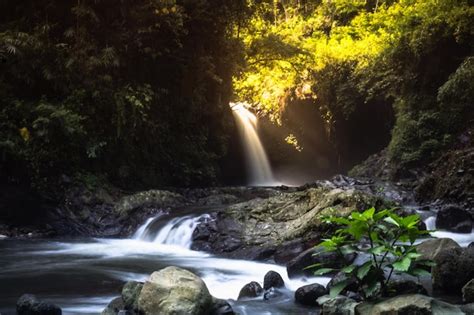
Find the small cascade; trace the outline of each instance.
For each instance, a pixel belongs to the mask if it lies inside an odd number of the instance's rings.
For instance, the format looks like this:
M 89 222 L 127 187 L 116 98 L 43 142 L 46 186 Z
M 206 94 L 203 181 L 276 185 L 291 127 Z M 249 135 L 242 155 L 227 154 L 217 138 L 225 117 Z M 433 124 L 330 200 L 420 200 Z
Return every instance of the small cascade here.
M 173 245 L 188 249 L 190 249 L 192 241 L 192 233 L 200 221 L 209 219 L 209 215 L 205 214 L 200 216 L 187 216 L 174 218 L 157 230 L 153 230 L 153 224 L 159 217 L 150 218 L 138 229 L 133 238 L 138 240 L 151 242 L 161 244 Z
M 257 125 L 257 117 L 245 107 L 243 103 L 231 103 L 230 105 L 237 123 L 238 128 L 241 135 L 247 162 L 247 171 L 250 182 L 251 185 L 260 186 L 270 186 L 275 184 L 275 182 L 269 161 L 256 129 Z

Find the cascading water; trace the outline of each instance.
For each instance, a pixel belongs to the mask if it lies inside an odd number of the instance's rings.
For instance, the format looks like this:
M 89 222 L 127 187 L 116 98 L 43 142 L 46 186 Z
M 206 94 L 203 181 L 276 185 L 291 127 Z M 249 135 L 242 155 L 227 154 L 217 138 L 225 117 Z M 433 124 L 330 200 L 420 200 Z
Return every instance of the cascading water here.
M 241 135 L 243 145 L 246 157 L 248 178 L 249 177 L 251 185 L 260 186 L 274 185 L 275 182 L 269 161 L 256 129 L 257 125 L 257 117 L 249 111 L 244 105 L 243 103 L 231 103 L 230 105 L 237 123 L 238 128 Z
M 151 227 L 154 221 L 158 219 L 160 216 L 148 219 L 137 231 L 134 235 L 133 239 L 144 241 L 150 241 L 154 243 L 171 245 L 175 245 L 183 248 L 190 249 L 192 241 L 192 234 L 199 222 L 210 219 L 208 214 L 197 216 L 190 216 L 178 217 L 171 220 L 158 231 L 154 231 Z

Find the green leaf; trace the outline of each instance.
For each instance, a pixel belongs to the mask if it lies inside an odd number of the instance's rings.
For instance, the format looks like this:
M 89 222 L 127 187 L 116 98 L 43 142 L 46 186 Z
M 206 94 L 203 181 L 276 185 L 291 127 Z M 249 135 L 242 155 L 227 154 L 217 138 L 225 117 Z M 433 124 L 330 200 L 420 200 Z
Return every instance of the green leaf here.
M 404 257 L 403 259 L 392 264 L 393 267 L 396 271 L 405 272 L 409 270 L 411 263 L 412 260 L 408 257 Z
M 336 284 L 330 288 L 330 297 L 334 297 L 338 295 L 345 289 L 349 282 L 348 281 L 347 279 Z
M 345 267 L 341 270 L 341 271 L 345 273 L 350 273 L 357 267 L 354 265 L 350 265 Z
M 368 261 L 358 268 L 357 273 L 357 278 L 362 280 L 369 272 L 372 266 L 372 261 Z
M 311 269 L 322 266 L 324 264 L 320 263 L 317 263 L 310 265 L 302 269 L 305 270 Z
M 371 254 L 378 255 L 379 255 L 386 252 L 387 250 L 387 249 L 384 245 L 380 245 L 382 246 L 379 246 L 369 249 L 367 252 Z
M 314 275 L 319 276 L 329 273 L 335 270 L 336 269 L 330 268 L 323 268 L 316 270 L 314 273 Z
M 387 217 L 383 219 L 385 220 L 384 221 L 388 223 L 392 224 L 398 227 L 400 227 L 399 223 L 391 217 Z
M 370 208 L 364 211 L 362 214 L 363 217 L 368 220 L 373 218 L 375 212 L 375 208 L 373 207 L 371 208 Z

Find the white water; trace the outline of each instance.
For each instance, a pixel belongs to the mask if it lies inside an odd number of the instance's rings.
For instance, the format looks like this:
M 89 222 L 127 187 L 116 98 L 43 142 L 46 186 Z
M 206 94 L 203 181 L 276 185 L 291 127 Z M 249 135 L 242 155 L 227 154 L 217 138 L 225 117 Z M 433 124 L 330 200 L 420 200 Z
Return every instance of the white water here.
M 471 233 L 455 233 L 453 232 L 436 230 L 436 216 L 430 216 L 424 221 L 428 230 L 432 230 L 435 231 L 430 233 L 432 237 L 439 238 L 450 238 L 457 242 L 460 246 L 465 247 L 467 247 L 470 243 L 474 241 L 474 230 L 471 231 Z
M 243 103 L 230 103 L 231 107 L 238 126 L 246 156 L 247 168 L 247 174 L 250 180 L 250 184 L 256 186 L 270 186 L 276 184 L 274 178 L 268 158 L 257 132 L 257 117 L 245 107 Z

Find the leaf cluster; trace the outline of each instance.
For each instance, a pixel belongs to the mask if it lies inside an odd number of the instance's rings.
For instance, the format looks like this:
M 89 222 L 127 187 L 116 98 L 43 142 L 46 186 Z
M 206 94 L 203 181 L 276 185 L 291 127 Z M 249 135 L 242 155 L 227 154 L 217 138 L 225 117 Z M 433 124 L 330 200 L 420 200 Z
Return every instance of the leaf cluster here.
M 417 277 L 430 274 L 426 271 L 432 262 L 421 258 L 414 245 L 417 239 L 426 235 L 429 231 L 419 230 L 420 219 L 419 215 L 399 216 L 392 210 L 386 209 L 377 212 L 374 207 L 361 212 L 354 212 L 347 218 L 332 216 L 325 218 L 325 222 L 341 226 L 332 237 L 323 241 L 318 245 L 324 247 L 326 251 L 335 252 L 342 256 L 355 253 L 368 258 L 363 264 L 348 264 L 339 270 L 318 265 L 310 268 L 318 268 L 314 275 L 321 275 L 333 272 L 340 271 L 346 275 L 346 279 L 331 287 L 330 295 L 334 296 L 339 294 L 349 285 L 351 280 L 355 280 L 359 289 L 359 293 L 366 299 L 376 297 L 386 293 L 387 287 L 393 273 L 406 274 Z

